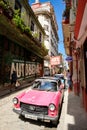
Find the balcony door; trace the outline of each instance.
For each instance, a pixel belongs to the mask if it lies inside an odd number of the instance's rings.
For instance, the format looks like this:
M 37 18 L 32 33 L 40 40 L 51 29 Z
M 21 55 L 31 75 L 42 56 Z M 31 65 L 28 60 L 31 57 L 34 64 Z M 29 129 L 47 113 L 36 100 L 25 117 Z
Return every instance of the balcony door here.
M 87 91 L 87 38 L 84 44 L 84 58 L 85 70 L 85 74 L 86 86 L 86 93 Z

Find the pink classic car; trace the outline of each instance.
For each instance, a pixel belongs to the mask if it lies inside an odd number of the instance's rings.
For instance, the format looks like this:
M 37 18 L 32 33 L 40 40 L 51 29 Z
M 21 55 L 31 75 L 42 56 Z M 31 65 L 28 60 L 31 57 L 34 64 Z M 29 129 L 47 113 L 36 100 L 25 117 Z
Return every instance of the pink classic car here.
M 63 95 L 63 89 L 58 86 L 58 80 L 55 78 L 51 79 L 53 78 L 45 78 L 41 77 L 43 78 L 36 79 L 31 87 L 30 87 L 28 91 L 24 92 L 13 98 L 13 100 L 14 106 L 13 111 L 19 114 L 20 115 L 25 116 L 23 117 L 35 120 L 39 120 L 37 119 L 44 121 L 48 121 L 46 122 L 50 121 L 55 125 L 57 125 L 59 117 L 61 105 L 62 105 Z

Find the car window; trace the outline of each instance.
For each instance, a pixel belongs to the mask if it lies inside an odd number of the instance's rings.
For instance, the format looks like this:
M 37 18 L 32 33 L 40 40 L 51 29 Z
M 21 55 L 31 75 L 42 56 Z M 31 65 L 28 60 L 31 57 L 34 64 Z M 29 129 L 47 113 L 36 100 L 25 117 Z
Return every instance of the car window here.
M 42 81 L 37 81 L 39 82 L 34 82 L 33 87 L 33 89 L 35 89 L 47 91 L 57 91 L 57 83 L 56 82 Z
M 54 77 L 55 77 L 62 80 L 63 83 L 64 80 L 64 76 L 60 75 L 54 75 Z
M 61 79 L 61 82 L 64 83 L 64 79 Z
M 33 89 L 38 89 L 41 84 L 41 82 L 39 81 L 35 81 L 32 86 Z

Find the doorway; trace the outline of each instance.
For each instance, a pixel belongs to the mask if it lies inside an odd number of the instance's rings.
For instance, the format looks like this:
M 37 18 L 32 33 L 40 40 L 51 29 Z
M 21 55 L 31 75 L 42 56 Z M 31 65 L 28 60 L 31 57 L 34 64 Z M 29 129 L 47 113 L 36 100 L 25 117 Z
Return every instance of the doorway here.
M 87 39 L 86 39 L 83 46 L 84 52 L 84 60 L 85 72 L 85 78 L 86 82 L 85 80 L 86 84 L 86 93 L 87 91 Z

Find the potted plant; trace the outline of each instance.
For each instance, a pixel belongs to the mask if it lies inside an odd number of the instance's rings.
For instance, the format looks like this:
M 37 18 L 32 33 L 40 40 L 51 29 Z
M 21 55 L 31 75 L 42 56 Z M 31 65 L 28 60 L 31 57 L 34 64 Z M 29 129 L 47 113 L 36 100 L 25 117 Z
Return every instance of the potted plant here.
M 14 12 L 9 3 L 10 2 L 5 2 L 4 5 L 4 15 L 5 15 L 10 19 L 14 18 L 13 17 Z
M 5 3 L 1 0 L 0 3 L 0 14 L 2 14 L 5 6 Z
M 30 33 L 32 36 L 30 28 L 27 26 L 25 26 L 24 30 L 25 34 L 29 36 Z
M 8 7 L 10 8 L 4 10 L 4 14 L 10 19 L 14 18 L 13 17 L 14 12 L 13 12 L 12 8 Z
M 33 37 L 36 39 L 38 39 L 38 33 L 37 32 L 33 32 Z
M 24 32 L 25 26 L 23 21 L 19 15 L 19 11 L 21 10 L 15 10 L 13 18 L 13 23 L 20 29 L 22 33 Z

